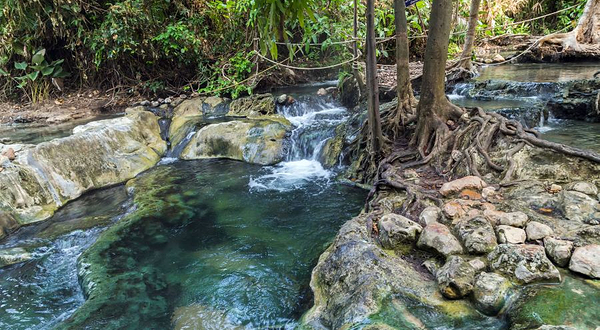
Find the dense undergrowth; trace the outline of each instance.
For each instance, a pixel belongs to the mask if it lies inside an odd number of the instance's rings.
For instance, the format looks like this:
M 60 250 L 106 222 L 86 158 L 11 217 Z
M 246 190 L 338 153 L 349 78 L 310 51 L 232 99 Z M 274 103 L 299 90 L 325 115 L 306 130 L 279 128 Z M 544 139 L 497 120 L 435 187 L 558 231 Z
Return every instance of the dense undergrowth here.
M 88 0 L 0 0 L 2 4 L 0 16 L 0 98 L 36 102 L 63 88 L 63 79 L 66 88 L 92 87 L 107 90 L 132 93 L 160 95 L 175 93 L 182 90 L 213 91 L 234 96 L 252 91 L 256 80 L 236 85 L 254 74 L 256 67 L 255 49 L 267 56 L 280 60 L 292 56 L 306 65 L 322 63 L 325 57 L 330 64 L 350 58 L 350 45 L 334 42 L 352 39 L 353 23 L 353 1 L 334 0 Z M 480 36 L 510 33 L 543 33 L 572 25 L 582 9 L 583 5 L 555 16 L 523 25 L 509 24 L 573 5 L 577 0 L 516 0 L 512 1 L 484 1 L 482 9 L 485 14 L 480 21 Z M 376 17 L 379 62 L 393 64 L 395 43 L 388 38 L 394 35 L 394 17 L 392 0 L 377 2 Z M 418 61 L 424 51 L 430 6 L 426 0 L 408 8 L 408 17 L 411 57 Z M 454 17 L 454 31 L 465 31 L 468 14 L 468 0 L 459 0 Z M 451 53 L 458 53 L 464 37 L 458 32 L 451 39 Z M 359 39 L 364 37 L 364 5 L 359 2 Z M 41 50 L 44 54 L 45 65 L 54 67 L 52 71 L 33 60 Z M 319 44 L 300 47 L 281 45 L 286 43 Z

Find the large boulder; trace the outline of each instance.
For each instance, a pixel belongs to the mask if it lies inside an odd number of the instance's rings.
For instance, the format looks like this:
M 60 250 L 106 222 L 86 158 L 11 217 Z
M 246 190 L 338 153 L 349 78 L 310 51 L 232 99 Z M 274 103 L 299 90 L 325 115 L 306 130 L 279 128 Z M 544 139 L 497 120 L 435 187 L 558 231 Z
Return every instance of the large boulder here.
M 472 292 L 474 279 L 476 274 L 476 270 L 469 262 L 458 256 L 450 256 L 445 264 L 436 271 L 436 277 L 439 287 L 440 292 L 447 298 L 452 299 L 458 299 L 468 295 Z
M 509 281 L 500 274 L 483 272 L 476 277 L 473 287 L 473 300 L 476 308 L 485 314 L 490 315 L 496 315 L 501 310 L 505 303 L 509 290 L 511 286 Z
M 576 248 L 571 257 L 569 265 L 570 270 L 596 279 L 600 279 L 600 245 L 589 245 L 585 246 Z
M 398 248 L 405 244 L 411 244 L 416 241 L 417 237 L 422 232 L 422 227 L 417 223 L 403 216 L 395 214 L 386 214 L 379 221 L 379 238 L 384 248 L 391 249 Z
M 42 143 L 35 146 L 14 146 L 17 151 L 16 159 L 0 173 L 0 209 L 13 213 L 20 224 L 35 222 L 50 217 L 58 207 L 90 190 L 112 185 L 126 181 L 155 165 L 166 151 L 166 143 L 161 139 L 158 118 L 150 112 L 138 111 L 119 118 L 93 122 L 75 128 L 71 136 Z
M 231 102 L 230 107 L 229 115 L 234 116 L 239 116 L 253 118 L 263 116 L 271 116 L 275 114 L 276 109 L 275 98 L 270 94 L 257 94 L 242 98 L 237 99 Z
M 558 270 L 546 256 L 544 248 L 538 245 L 522 245 L 500 244 L 488 255 L 488 259 L 491 270 L 499 272 L 514 279 L 519 282 L 525 284 L 537 282 L 558 282 L 561 278 Z
M 463 253 L 463 249 L 459 241 L 451 232 L 447 226 L 439 223 L 431 223 L 424 228 L 417 243 L 417 246 L 422 249 L 434 251 L 442 255 L 447 256 L 453 254 L 459 254 Z
M 467 251 L 467 252 L 475 254 L 483 254 L 492 251 L 497 244 L 496 236 L 494 230 L 494 229 L 486 219 L 482 217 L 477 217 L 473 218 L 462 219 L 457 225 L 456 228 L 459 237 L 463 243 Z
M 208 125 L 199 130 L 193 137 L 181 154 L 181 158 L 187 160 L 209 158 L 226 158 L 264 165 L 271 165 L 281 162 L 284 157 L 284 146 L 285 138 L 291 127 L 285 120 L 278 118 L 273 119 L 254 119 L 238 120 Z

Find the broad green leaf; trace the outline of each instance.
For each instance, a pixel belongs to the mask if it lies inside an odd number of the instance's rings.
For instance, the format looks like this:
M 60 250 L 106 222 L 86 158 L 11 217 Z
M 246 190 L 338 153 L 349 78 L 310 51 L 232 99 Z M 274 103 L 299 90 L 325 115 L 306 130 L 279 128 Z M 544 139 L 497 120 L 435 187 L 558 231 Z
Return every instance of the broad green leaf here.
M 49 66 L 45 68 L 41 70 L 41 71 L 43 75 L 43 76 L 47 76 L 51 75 L 54 71 L 54 67 L 50 66 Z
M 14 65 L 16 69 L 21 70 L 26 70 L 28 66 L 29 65 L 25 62 L 15 62 L 15 64 Z
M 8 76 L 9 74 L 8 72 L 0 68 L 0 76 Z
M 53 78 L 64 78 L 70 76 L 70 73 L 69 73 L 65 71 L 60 67 L 55 67 L 54 72 L 52 75 Z
M 278 53 L 277 44 L 275 42 L 271 42 L 270 50 L 271 56 L 273 59 L 277 59 L 278 55 Z
M 33 55 L 32 59 L 32 63 L 36 65 L 40 65 L 44 60 L 44 57 L 46 53 L 46 49 L 41 49 Z
M 55 66 L 63 63 L 64 61 L 64 59 L 61 59 L 53 61 L 49 64 L 52 66 Z
M 26 77 L 30 79 L 31 81 L 35 81 L 38 77 L 39 75 L 39 71 L 36 71 L 32 72 L 26 75 Z

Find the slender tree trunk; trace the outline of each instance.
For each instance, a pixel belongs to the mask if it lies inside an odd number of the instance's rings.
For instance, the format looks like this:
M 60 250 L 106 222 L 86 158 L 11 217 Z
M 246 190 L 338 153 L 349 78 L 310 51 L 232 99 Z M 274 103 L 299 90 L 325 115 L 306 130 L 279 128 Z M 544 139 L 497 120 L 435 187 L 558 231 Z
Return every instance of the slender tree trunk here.
M 447 121 L 461 115 L 461 110 L 449 102 L 445 94 L 445 70 L 448 52 L 452 10 L 452 0 L 433 0 L 430 21 L 430 27 L 425 54 L 420 99 L 417 109 L 417 128 L 413 141 L 424 159 L 428 154 L 432 156 L 444 151 L 444 146 L 447 145 L 446 137 L 449 133 Z M 432 144 L 430 138 L 435 138 Z
M 366 61 L 367 83 L 368 95 L 368 118 L 371 135 L 371 152 L 375 162 L 380 159 L 383 142 L 383 137 L 381 127 L 381 122 L 379 110 L 379 94 L 378 87 L 375 39 L 374 16 L 374 0 L 367 0 L 366 16 L 367 24 L 366 53 L 367 56 Z
M 394 0 L 395 21 L 396 35 L 396 53 L 397 75 L 397 88 L 396 86 L 398 104 L 396 108 L 392 111 L 390 116 L 385 115 L 385 128 L 386 134 L 390 135 L 394 139 L 398 138 L 403 130 L 404 124 L 414 118 L 414 108 L 417 102 L 414 96 L 410 79 L 409 60 L 409 47 L 407 31 L 406 8 L 404 0 Z
M 405 1 L 403 0 L 394 0 L 396 38 L 396 52 L 397 74 L 397 92 L 399 105 L 406 100 L 411 105 L 414 100 L 414 96 L 410 79 L 409 64 L 409 47 L 407 31 L 407 25 Z
M 481 0 L 471 0 L 470 13 L 468 24 L 468 27 L 463 50 L 458 65 L 465 70 L 472 71 L 473 67 L 471 59 L 475 40 L 476 33 L 476 29 L 478 24 L 478 19 L 479 11 Z
M 353 45 L 353 54 L 356 59 L 358 56 L 358 47 L 357 43 L 358 29 L 358 0 L 354 0 L 354 7 L 353 30 L 353 36 L 354 40 Z M 366 88 L 361 72 L 360 68 L 358 65 L 358 59 L 353 64 L 353 74 L 356 81 L 359 87 L 361 98 L 363 94 L 364 95 Z

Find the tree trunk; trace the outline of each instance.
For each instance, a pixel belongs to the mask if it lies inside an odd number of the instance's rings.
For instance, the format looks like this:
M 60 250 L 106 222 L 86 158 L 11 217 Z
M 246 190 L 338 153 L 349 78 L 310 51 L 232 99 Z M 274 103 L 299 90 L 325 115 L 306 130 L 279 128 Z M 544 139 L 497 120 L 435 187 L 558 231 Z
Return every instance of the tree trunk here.
M 449 102 L 445 94 L 445 73 L 451 24 L 452 6 L 452 0 L 433 0 L 430 20 L 430 29 L 425 54 L 420 99 L 417 109 L 417 128 L 412 142 L 416 145 L 422 158 L 429 159 L 444 151 L 447 145 L 446 136 L 450 133 L 447 123 L 449 119 L 454 119 L 462 114 L 461 110 Z M 431 144 L 430 138 L 435 138 Z
M 353 36 L 354 40 L 353 45 L 353 54 L 356 59 L 359 53 L 358 52 L 357 36 L 358 34 L 358 0 L 354 0 L 354 7 L 353 30 Z M 353 72 L 354 78 L 357 83 L 359 88 L 360 94 L 359 98 L 362 98 L 365 92 L 366 88 L 360 68 L 358 64 L 358 59 L 352 65 Z
M 384 122 L 386 134 L 389 134 L 394 139 L 398 138 L 403 130 L 402 126 L 414 117 L 414 107 L 417 103 L 414 96 L 410 79 L 409 62 L 409 47 L 407 31 L 406 6 L 404 0 L 395 0 L 394 3 L 396 36 L 396 53 L 397 75 L 397 88 L 396 86 L 398 105 L 393 109 L 389 115 L 386 114 Z
M 539 51 L 542 46 L 547 43 L 562 46 L 561 55 L 566 56 L 572 55 L 577 56 L 583 56 L 600 57 L 600 0 L 588 0 L 576 27 L 572 32 L 553 34 L 539 40 L 537 50 Z
M 397 93 L 399 105 L 407 100 L 411 106 L 415 100 L 410 79 L 409 64 L 409 46 L 407 32 L 407 25 L 405 1 L 403 0 L 394 0 L 396 38 L 396 52 L 397 74 Z
M 379 111 L 379 94 L 378 87 L 375 39 L 374 16 L 374 0 L 367 0 L 366 16 L 367 24 L 366 57 L 367 86 L 368 94 L 368 118 L 371 135 L 371 152 L 374 161 L 380 160 L 383 141 L 383 137 L 381 127 L 381 121 Z
M 465 39 L 465 44 L 459 62 L 459 67 L 469 71 L 473 71 L 473 67 L 471 59 L 475 40 L 476 33 L 476 29 L 478 24 L 478 17 L 481 0 L 472 0 L 471 2 L 467 33 Z

